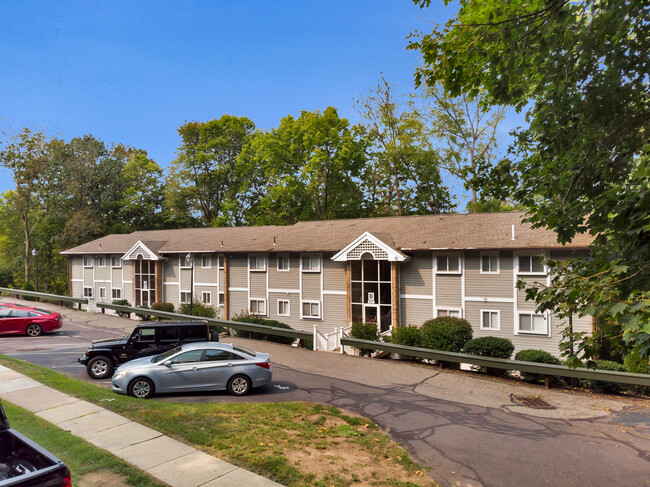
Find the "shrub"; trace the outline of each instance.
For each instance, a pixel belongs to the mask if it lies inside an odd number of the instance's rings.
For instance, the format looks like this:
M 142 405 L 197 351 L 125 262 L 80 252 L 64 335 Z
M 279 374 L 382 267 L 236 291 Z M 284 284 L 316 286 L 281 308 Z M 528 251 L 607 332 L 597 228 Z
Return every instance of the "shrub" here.
M 124 299 L 118 299 L 112 301 L 112 304 L 122 306 L 131 306 L 131 305 L 128 300 Z M 121 317 L 130 318 L 130 312 L 124 311 L 116 311 L 116 314 Z
M 240 337 L 261 340 L 284 344 L 292 344 L 295 340 L 295 338 L 263 333 L 257 332 L 251 332 L 244 330 L 235 330 L 235 336 Z M 288 329 L 293 329 L 292 327 L 284 323 L 275 320 L 271 320 L 247 314 L 243 314 L 232 317 L 232 321 L 236 321 L 256 324 L 264 326 Z
M 406 326 L 402 326 L 392 330 L 390 342 L 395 344 L 407 346 L 420 347 L 422 346 L 422 337 L 420 328 L 413 325 Z
M 601 392 L 620 392 L 625 388 L 621 383 L 609 382 L 587 379 L 582 379 L 580 382 L 583 387 L 595 390 Z M 597 360 L 595 363 L 595 369 L 626 372 L 627 371 L 624 365 L 613 361 L 605 360 Z
M 210 306 L 205 305 L 197 300 L 195 300 L 192 305 L 190 310 L 190 303 L 182 303 L 179 308 L 178 312 L 181 314 L 209 318 L 216 318 L 216 312 L 214 308 Z
M 353 323 L 350 332 L 350 336 L 354 338 L 372 341 L 378 341 L 379 337 L 377 326 L 376 322 L 366 322 L 358 321 Z M 361 355 L 369 355 L 374 351 L 371 349 L 367 349 L 361 348 L 360 351 Z
M 144 313 L 137 313 L 136 311 L 135 315 L 140 318 L 141 321 L 147 321 L 151 320 L 152 316 L 148 314 Z M 141 305 L 140 304 L 139 308 L 144 309 L 149 309 L 149 307 L 145 304 Z
M 515 360 L 531 362 L 552 364 L 557 365 L 561 365 L 561 361 L 549 353 L 543 350 L 528 349 L 522 350 L 516 353 Z M 521 372 L 521 375 L 524 380 L 532 382 L 538 382 L 544 379 L 544 376 L 540 374 Z
M 510 358 L 514 350 L 514 346 L 509 339 L 490 336 L 481 337 L 470 340 L 464 345 L 464 352 L 469 354 L 506 359 Z
M 22 290 L 29 291 L 35 291 L 35 289 L 33 285 L 29 282 L 25 282 L 22 287 Z M 26 296 L 22 296 L 23 299 L 27 301 L 36 301 L 36 297 Z
M 156 302 L 158 303 L 154 303 L 151 307 L 152 310 L 160 311 L 173 313 L 175 308 L 173 304 L 174 303 L 160 302 Z
M 650 373 L 650 365 L 647 358 L 640 355 L 638 346 L 632 352 L 627 354 L 624 359 L 624 364 L 627 371 L 633 373 L 647 374 Z M 647 387 L 635 385 L 629 385 L 630 389 L 639 394 L 650 392 L 650 387 Z
M 426 321 L 421 328 L 422 346 L 428 348 L 444 351 L 456 352 L 460 352 L 463 348 L 466 342 L 472 339 L 472 329 L 470 324 L 467 320 L 455 317 L 439 317 Z

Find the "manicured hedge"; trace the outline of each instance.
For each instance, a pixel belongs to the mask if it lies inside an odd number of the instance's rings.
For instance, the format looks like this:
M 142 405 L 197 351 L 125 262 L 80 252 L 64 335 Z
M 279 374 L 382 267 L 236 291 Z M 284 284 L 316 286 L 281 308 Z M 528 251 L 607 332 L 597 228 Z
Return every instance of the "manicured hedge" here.
M 548 352 L 543 350 L 529 349 L 521 350 L 515 355 L 515 360 L 558 365 L 563 364 L 560 360 L 552 355 Z M 521 375 L 524 380 L 532 382 L 537 382 L 543 380 L 544 376 L 540 374 L 521 372 Z
M 294 338 L 248 331 L 242 330 L 235 330 L 235 336 L 245 338 L 250 338 L 284 344 L 292 344 L 295 340 Z M 264 326 L 288 329 L 293 329 L 292 327 L 284 323 L 275 320 L 271 320 L 249 315 L 240 315 L 232 318 L 233 321 L 252 323 Z
M 422 347 L 422 337 L 421 330 L 419 327 L 412 325 L 402 326 L 392 330 L 392 333 L 390 339 L 391 343 L 407 346 Z
M 472 339 L 472 328 L 470 324 L 467 320 L 455 317 L 437 317 L 424 323 L 421 328 L 422 345 L 423 347 L 437 350 L 455 352 L 461 352 L 466 343 Z
M 470 340 L 464 345 L 464 352 L 468 354 L 507 359 L 509 360 L 514 350 L 514 345 L 509 339 L 490 336 L 485 337 L 481 337 Z
M 173 313 L 175 308 L 173 304 L 174 303 L 160 302 L 156 302 L 158 303 L 154 303 L 151 307 L 152 310 L 160 311 Z
M 214 308 L 210 306 L 205 305 L 199 301 L 195 300 L 192 305 L 190 310 L 190 303 L 185 303 L 181 304 L 178 312 L 182 314 L 200 317 L 211 318 L 216 318 L 216 312 Z

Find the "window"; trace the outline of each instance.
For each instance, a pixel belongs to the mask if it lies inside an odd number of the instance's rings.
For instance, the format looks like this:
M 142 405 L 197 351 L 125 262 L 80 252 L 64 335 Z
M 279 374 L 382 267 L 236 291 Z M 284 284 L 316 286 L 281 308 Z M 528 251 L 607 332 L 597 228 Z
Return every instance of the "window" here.
M 93 263 L 92 262 L 92 257 L 84 256 L 83 259 L 83 267 L 88 268 L 92 267 Z
M 219 292 L 218 295 L 219 302 L 218 305 L 220 306 L 224 306 L 225 302 L 225 296 L 224 292 Z
M 178 327 L 161 327 L 159 330 L 161 343 L 177 343 L 180 339 L 180 331 Z
M 278 316 L 290 316 L 290 301 L 288 300 L 278 300 L 277 305 L 277 312 Z
M 302 301 L 302 318 L 320 318 L 320 302 L 316 301 Z
M 545 274 L 545 267 L 542 260 L 542 256 L 532 255 L 520 255 L 518 259 L 519 259 L 519 273 Z
M 92 298 L 93 296 L 93 288 L 91 287 L 85 287 L 83 288 L 84 298 Z
M 207 349 L 205 355 L 205 361 L 229 361 L 233 358 L 230 352 L 223 350 L 213 350 Z
M 99 290 L 99 298 L 100 300 L 104 300 L 106 297 L 106 288 L 104 287 L 100 287 Z
M 120 257 L 118 256 L 112 256 L 111 259 L 111 267 L 114 268 L 121 268 L 122 266 L 122 261 Z
M 259 315 L 266 315 L 266 304 L 265 299 L 251 299 L 249 303 L 249 310 L 250 314 Z
M 106 258 L 103 256 L 98 256 L 97 258 L 97 262 L 99 267 L 106 267 Z
M 317 256 L 303 256 L 301 260 L 302 266 L 302 272 L 320 272 L 320 258 Z
M 437 311 L 437 315 L 438 317 L 443 316 L 461 317 L 461 311 L 460 309 L 438 308 Z
M 171 359 L 172 364 L 178 364 L 193 363 L 201 361 L 201 358 L 203 354 L 203 350 L 194 350 L 182 353 Z
M 218 258 L 218 269 L 224 269 L 224 256 L 222 255 L 220 255 L 216 258 Z
M 12 313 L 12 309 L 8 308 L 2 308 L 4 309 L 0 309 L 0 318 L 10 317 Z
M 499 254 L 481 254 L 481 268 L 480 273 L 484 274 L 485 273 L 495 273 L 495 274 L 499 273 Z
M 122 297 L 121 289 L 119 288 L 113 288 L 112 291 L 112 299 L 121 299 Z
M 280 271 L 289 271 L 290 269 L 289 255 L 285 254 L 279 254 L 277 257 L 277 270 Z
M 500 312 L 497 310 L 481 310 L 481 329 L 496 330 L 500 330 Z
M 539 334 L 548 335 L 547 317 L 543 315 L 530 313 L 520 313 L 519 315 L 518 332 L 523 333 Z
M 442 255 L 437 257 L 437 273 L 451 273 L 460 274 L 460 257 L 452 255 Z
M 206 330 L 205 326 L 199 326 L 190 326 L 184 327 L 185 337 L 185 341 L 206 341 Z
M 203 292 L 202 293 L 202 300 L 203 304 L 211 304 L 211 292 L 207 292 L 205 291 Z
M 136 329 L 134 337 L 138 342 L 147 342 L 151 343 L 155 342 L 155 335 L 156 331 L 155 328 L 140 328 Z
M 202 254 L 201 257 L 201 267 L 204 268 L 211 268 L 211 256 L 208 254 Z
M 252 271 L 265 271 L 266 269 L 266 260 L 264 256 L 249 256 L 249 269 Z
M 190 303 L 191 299 L 191 292 L 189 291 L 181 291 L 180 294 L 180 302 L 183 303 Z

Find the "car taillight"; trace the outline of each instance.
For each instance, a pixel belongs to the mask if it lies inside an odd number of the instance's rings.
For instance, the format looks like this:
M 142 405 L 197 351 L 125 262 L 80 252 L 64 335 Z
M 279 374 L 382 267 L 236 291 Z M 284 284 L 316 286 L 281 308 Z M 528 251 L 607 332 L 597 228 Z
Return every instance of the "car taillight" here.
M 69 473 L 68 475 L 64 476 L 62 480 L 62 487 L 72 487 L 71 476 Z
M 264 363 L 256 363 L 255 365 L 266 369 L 270 369 L 270 363 L 266 362 Z

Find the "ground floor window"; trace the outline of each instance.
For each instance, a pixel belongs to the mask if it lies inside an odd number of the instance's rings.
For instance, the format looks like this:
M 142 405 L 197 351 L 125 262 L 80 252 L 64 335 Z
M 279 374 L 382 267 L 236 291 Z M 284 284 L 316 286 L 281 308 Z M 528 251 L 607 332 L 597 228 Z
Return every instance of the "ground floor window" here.
M 93 296 L 93 288 L 91 287 L 84 287 L 83 290 L 84 294 L 84 298 L 92 298 Z
M 120 288 L 113 288 L 112 291 L 112 299 L 122 299 L 122 293 Z
M 218 305 L 220 306 L 224 306 L 225 300 L 225 296 L 224 292 L 219 292 L 218 295 L 219 302 Z
M 249 313 L 255 315 L 266 315 L 266 301 L 263 299 L 251 299 L 249 305 Z
M 203 293 L 202 291 L 202 300 L 203 304 L 207 304 L 207 305 L 211 304 L 211 292 L 204 291 Z
M 446 316 L 458 317 L 459 319 L 461 316 L 461 311 L 460 309 L 448 308 L 438 308 L 437 311 L 437 317 Z
M 481 310 L 481 329 L 496 330 L 500 330 L 500 312 L 497 310 Z
M 106 297 L 106 288 L 104 287 L 100 287 L 99 290 L 99 298 L 100 300 L 104 300 Z
M 548 334 L 548 326 L 547 319 L 545 315 L 530 313 L 519 313 L 518 331 L 522 333 L 543 334 Z
M 280 316 L 290 316 L 290 301 L 286 300 L 278 300 L 277 305 L 277 314 Z
M 316 301 L 302 301 L 302 318 L 320 318 L 320 302 Z
M 189 291 L 181 291 L 180 294 L 180 302 L 183 303 L 190 303 L 191 299 L 191 292 Z

